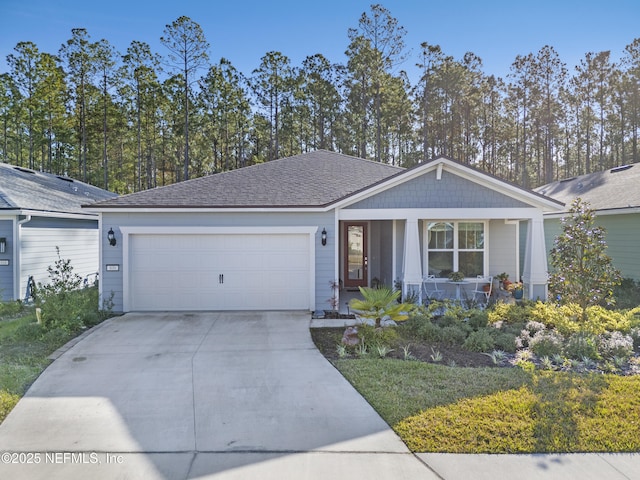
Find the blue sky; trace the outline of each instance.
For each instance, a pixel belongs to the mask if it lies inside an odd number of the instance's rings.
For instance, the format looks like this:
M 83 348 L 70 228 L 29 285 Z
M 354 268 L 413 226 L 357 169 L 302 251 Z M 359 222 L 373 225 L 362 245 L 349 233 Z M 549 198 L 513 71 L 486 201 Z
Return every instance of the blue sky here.
M 94 42 L 104 37 L 123 54 L 132 40 L 146 41 L 159 55 L 168 53 L 159 41 L 165 26 L 184 14 L 200 24 L 211 46 L 210 55 L 212 63 L 226 56 L 238 70 L 247 75 L 259 65 L 261 57 L 268 51 L 277 50 L 288 56 L 295 67 L 307 56 L 322 52 L 331 62 L 346 62 L 344 52 L 348 44 L 347 28 L 356 27 L 361 13 L 368 10 L 372 1 L 348 0 L 285 1 L 281 0 L 186 0 L 170 1 L 111 0 L 107 1 L 81 0 L 0 0 L 0 72 L 7 71 L 6 57 L 19 41 L 32 41 L 44 52 L 55 53 L 70 36 L 72 27 L 85 27 Z M 414 79 L 420 43 L 439 44 L 445 53 L 459 59 L 469 50 L 483 59 L 483 72 L 505 77 L 516 56 L 537 52 L 546 44 L 553 46 L 571 71 L 589 51 L 610 50 L 614 61 L 622 56 L 625 46 L 640 36 L 640 2 L 636 0 L 539 0 L 531 1 L 505 0 L 480 2 L 468 0 L 389 0 L 382 3 L 408 32 L 405 41 L 410 54 L 407 61 L 401 66 Z

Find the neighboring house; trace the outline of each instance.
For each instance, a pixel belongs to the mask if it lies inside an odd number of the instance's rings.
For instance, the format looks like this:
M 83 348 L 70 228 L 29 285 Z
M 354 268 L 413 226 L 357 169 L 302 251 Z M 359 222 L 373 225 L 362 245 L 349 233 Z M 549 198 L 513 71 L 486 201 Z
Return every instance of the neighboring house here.
M 464 271 L 471 281 L 479 274 L 492 275 L 505 271 L 513 278 L 523 277 L 529 298 L 546 298 L 547 272 L 542 213 L 560 210 L 562 205 L 551 199 L 500 180 L 488 174 L 443 157 L 406 169 L 326 151 L 316 151 L 116 198 L 88 206 L 89 210 L 101 214 L 101 295 L 114 295 L 114 311 L 176 310 L 275 310 L 279 309 L 330 310 L 331 282 L 340 282 L 346 290 L 374 284 L 419 286 L 425 273 L 435 274 L 443 288 L 455 288 L 446 283 L 449 271 Z M 520 222 L 527 223 L 527 253 L 522 273 L 519 265 Z M 115 246 L 107 240 L 110 229 L 115 233 Z
M 606 229 L 607 254 L 612 258 L 614 266 L 621 271 L 623 277 L 640 280 L 640 256 L 638 252 L 638 238 L 640 238 L 640 164 L 631 164 L 613 168 L 606 171 L 577 176 L 548 184 L 535 189 L 540 193 L 563 202 L 566 206 L 559 212 L 549 212 L 545 214 L 545 225 L 546 243 L 549 251 L 553 246 L 555 237 L 561 232 L 561 218 L 567 216 L 572 203 L 577 198 L 584 200 L 596 213 L 596 223 Z
M 112 198 L 116 195 L 96 187 L 62 176 L 38 172 L 8 164 L 0 163 L 0 301 L 24 299 L 30 276 L 36 284 L 49 282 L 48 268 L 58 259 L 56 248 L 58 246 L 61 258 L 70 259 L 75 273 L 84 276 L 97 273 L 99 256 L 98 231 L 98 215 L 80 207 L 84 203 Z

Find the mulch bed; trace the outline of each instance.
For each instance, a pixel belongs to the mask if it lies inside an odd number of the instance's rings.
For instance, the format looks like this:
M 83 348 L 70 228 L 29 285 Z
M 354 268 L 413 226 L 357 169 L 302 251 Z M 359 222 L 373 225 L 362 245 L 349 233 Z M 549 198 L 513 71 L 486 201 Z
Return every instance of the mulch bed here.
M 436 363 L 444 365 L 454 365 L 460 367 L 492 367 L 496 366 L 488 355 L 480 353 L 467 351 L 461 348 L 441 343 L 431 343 L 423 341 L 405 340 L 400 340 L 398 345 L 386 358 L 404 359 L 403 347 L 409 344 L 409 351 L 415 360 L 430 363 Z M 345 328 L 311 328 L 311 336 L 317 348 L 328 360 L 333 361 L 341 358 L 338 354 L 337 347 L 341 341 Z M 436 362 L 431 356 L 435 357 L 438 351 L 443 358 Z M 358 358 L 354 353 L 341 359 Z

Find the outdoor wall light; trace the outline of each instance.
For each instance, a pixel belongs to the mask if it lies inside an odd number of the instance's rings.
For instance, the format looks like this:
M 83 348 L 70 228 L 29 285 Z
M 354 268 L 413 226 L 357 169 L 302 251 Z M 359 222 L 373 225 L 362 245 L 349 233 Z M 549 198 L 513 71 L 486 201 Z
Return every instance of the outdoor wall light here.
M 1 239 L 0 237 L 0 253 L 6 253 L 6 247 L 7 245 L 6 238 L 2 237 Z
M 112 228 L 109 229 L 107 236 L 109 243 L 109 245 L 114 246 L 116 246 L 117 242 L 116 239 L 115 234 Z
M 323 246 L 326 246 L 327 242 L 327 233 L 325 228 L 324 227 L 321 233 L 321 242 Z

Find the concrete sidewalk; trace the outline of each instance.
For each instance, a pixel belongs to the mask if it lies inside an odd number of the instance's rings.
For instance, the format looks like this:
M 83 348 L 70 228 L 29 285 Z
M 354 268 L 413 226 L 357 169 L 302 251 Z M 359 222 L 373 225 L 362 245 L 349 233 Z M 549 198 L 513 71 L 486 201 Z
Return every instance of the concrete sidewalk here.
M 603 479 L 640 479 L 640 455 L 471 455 L 411 454 L 390 428 L 314 347 L 309 334 L 309 315 L 304 313 L 215 313 L 129 314 L 106 322 L 63 353 L 41 376 L 0 427 L 0 454 L 0 479 L 275 479 L 426 479 Z

